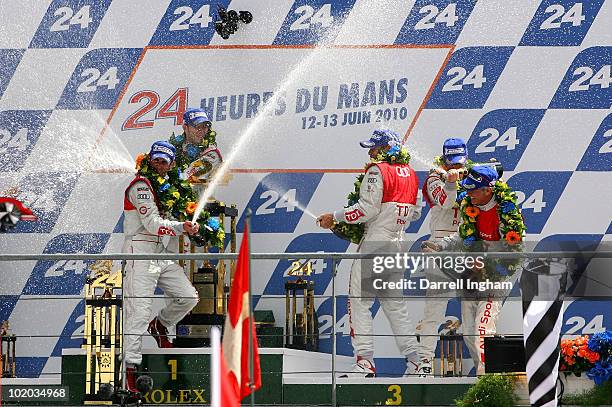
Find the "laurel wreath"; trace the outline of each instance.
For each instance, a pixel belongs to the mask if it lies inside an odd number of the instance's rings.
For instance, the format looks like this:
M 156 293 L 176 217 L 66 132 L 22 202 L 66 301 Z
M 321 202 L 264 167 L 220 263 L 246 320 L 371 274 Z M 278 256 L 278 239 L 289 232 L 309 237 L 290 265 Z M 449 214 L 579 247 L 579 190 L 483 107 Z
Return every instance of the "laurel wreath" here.
M 410 159 L 410 155 L 404 147 L 396 146 L 392 146 L 388 151 L 379 153 L 371 162 L 366 164 L 364 168 L 364 173 L 357 176 L 354 185 L 354 190 L 347 195 L 347 204 L 345 208 L 352 206 L 358 202 L 361 185 L 367 169 L 371 166 L 381 162 L 386 162 L 390 164 L 401 164 L 399 165 L 409 164 Z M 334 234 L 340 238 L 356 244 L 359 244 L 363 236 L 366 224 L 362 223 L 351 224 L 342 221 L 336 223 L 331 229 Z
M 178 167 L 182 170 L 186 168 L 195 160 L 200 156 L 203 151 L 212 146 L 216 146 L 216 132 L 213 130 L 209 130 L 203 137 L 202 141 L 198 144 L 189 144 L 187 147 L 187 151 L 183 148 L 186 141 L 186 137 L 184 133 L 177 135 L 173 133 L 169 140 L 169 141 L 176 149 L 176 162 Z
M 178 221 L 183 222 L 192 218 L 197 207 L 197 199 L 190 183 L 186 180 L 181 179 L 180 168 L 174 167 L 168 172 L 166 177 L 162 177 L 150 167 L 150 163 L 149 154 L 140 154 L 136 160 L 136 169 L 138 174 L 148 179 L 157 197 L 157 203 L 160 214 L 171 216 Z M 197 222 L 200 226 L 199 233 L 191 238 L 197 243 L 201 245 L 208 244 L 222 249 L 224 245 L 225 233 L 217 218 L 211 216 L 208 211 L 202 210 L 198 218 Z
M 505 181 L 497 180 L 493 188 L 493 192 L 497 205 L 497 211 L 500 221 L 499 229 L 504 249 L 508 251 L 517 252 L 522 250 L 526 229 L 522 215 L 517 203 L 516 193 L 512 191 Z M 475 248 L 475 243 L 480 240 L 477 235 L 476 223 L 480 210 L 472 204 L 470 196 L 465 193 L 460 205 L 460 211 L 462 218 L 462 223 L 459 228 L 459 234 L 462 240 L 464 248 L 468 251 Z M 497 259 L 486 258 L 484 277 L 493 280 L 499 280 L 501 276 L 500 272 L 506 271 L 508 275 L 512 275 L 518 268 L 521 259 Z M 500 265 L 507 270 L 499 270 Z

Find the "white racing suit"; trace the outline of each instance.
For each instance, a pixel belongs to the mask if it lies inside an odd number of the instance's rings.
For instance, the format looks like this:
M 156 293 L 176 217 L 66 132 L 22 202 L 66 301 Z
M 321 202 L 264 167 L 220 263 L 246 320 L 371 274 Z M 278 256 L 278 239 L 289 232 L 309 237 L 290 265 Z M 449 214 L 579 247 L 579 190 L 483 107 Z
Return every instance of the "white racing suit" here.
M 367 170 L 361 185 L 358 202 L 353 206 L 334 212 L 334 220 L 350 223 L 365 223 L 365 231 L 358 248 L 358 252 L 365 242 L 398 242 L 403 240 L 404 232 L 410 221 L 420 218 L 421 208 L 418 192 L 418 179 L 415 172 L 407 165 L 393 165 L 385 163 L 378 163 L 370 166 Z M 352 343 L 356 357 L 372 360 L 374 352 L 373 329 L 373 320 L 370 309 L 374 302 L 374 298 L 362 298 L 361 282 L 362 276 L 361 268 L 362 260 L 356 259 L 352 264 L 349 287 L 349 315 Z M 417 352 L 417 344 L 414 334 L 414 326 L 410 317 L 410 308 L 408 302 L 400 298 L 380 298 L 381 306 L 391 326 L 398 347 L 402 355 L 407 356 Z
M 465 341 L 475 365 L 477 376 L 485 373 L 484 337 L 493 336 L 496 332 L 496 326 L 504 302 L 498 298 L 489 298 L 480 300 L 463 299 L 461 305 L 462 329 Z M 477 220 L 476 226 L 478 238 L 486 242 L 487 251 L 502 251 L 500 224 L 499 217 L 497 213 L 497 204 L 493 196 L 486 205 L 473 205 L 480 210 Z M 445 251 L 462 246 L 461 236 L 457 233 L 439 240 L 442 251 Z
M 171 300 L 159 313 L 158 320 L 167 328 L 179 322 L 198 302 L 198 294 L 186 276 L 183 269 L 172 260 L 139 260 L 127 262 L 124 285 L 125 311 L 125 332 L 124 341 L 126 362 L 130 364 L 141 364 L 142 335 L 146 332 L 151 316 L 151 307 L 156 286 L 160 287 Z M 155 194 L 148 180 L 138 175 L 126 189 L 124 203 L 124 229 L 125 239 L 123 249 L 124 253 L 163 253 L 168 252 L 161 241 L 164 236 L 176 236 L 184 232 L 183 223 L 162 218 L 159 213 Z
M 458 231 L 460 221 L 459 208 L 456 204 L 457 192 L 457 182 L 445 182 L 439 171 L 431 170 L 424 183 L 422 192 L 425 200 L 430 207 L 430 239 L 439 239 L 450 236 Z M 446 321 L 446 311 L 449 298 L 454 292 L 447 290 L 427 290 L 423 318 L 417 327 L 420 337 L 419 356 L 422 360 L 426 359 L 431 362 L 435 356 L 435 350 L 438 339 L 438 327 Z M 425 276 L 430 282 L 451 281 L 450 277 L 446 275 L 438 268 L 427 268 Z

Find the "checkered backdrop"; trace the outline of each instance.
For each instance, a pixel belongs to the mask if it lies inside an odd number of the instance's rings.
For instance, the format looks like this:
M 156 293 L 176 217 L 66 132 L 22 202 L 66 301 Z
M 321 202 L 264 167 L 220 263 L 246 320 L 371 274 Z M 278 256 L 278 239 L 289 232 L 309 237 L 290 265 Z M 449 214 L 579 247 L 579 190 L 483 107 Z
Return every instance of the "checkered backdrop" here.
M 1 253 L 87 253 L 120 252 L 122 197 L 136 154 L 147 150 L 150 143 L 180 130 L 181 113 L 188 106 L 200 106 L 209 110 L 222 152 L 234 170 L 232 182 L 215 190 L 215 198 L 253 210 L 253 250 L 257 252 L 354 251 L 355 247 L 317 228 L 311 215 L 343 207 L 355 176 L 368 157 L 357 143 L 378 127 L 390 127 L 403 134 L 421 178 L 447 136 L 466 138 L 473 161 L 497 158 L 505 164 L 507 181 L 519 193 L 530 239 L 576 238 L 598 244 L 612 235 L 611 215 L 612 123 L 612 1 L 538 0 L 503 1 L 499 0 L 235 0 L 25 0 L 0 2 L 0 193 L 18 195 L 39 216 L 39 222 L 20 222 L 12 233 L 0 235 Z M 83 329 L 83 283 L 90 263 L 74 261 L 0 263 L 0 320 L 9 319 L 18 338 L 19 376 L 57 375 L 62 348 L 78 347 Z M 257 309 L 273 309 L 278 322 L 284 319 L 283 286 L 289 262 L 254 262 Z M 582 301 L 569 304 L 562 331 L 569 334 L 590 333 L 609 327 L 610 310 L 601 303 Z M 213 32 L 218 6 L 251 11 L 255 19 L 226 41 Z M 346 309 L 349 262 L 340 263 L 337 329 L 340 354 L 352 355 Z M 402 362 L 391 338 L 378 338 L 376 343 L 379 371 L 402 372 Z M 506 302 L 500 323 L 500 332 L 521 333 L 520 303 Z M 331 262 L 314 263 L 317 295 L 331 295 Z M 317 304 L 321 335 L 331 333 L 331 299 L 322 297 Z M 428 234 L 427 208 L 423 217 L 408 227 L 409 238 L 418 239 Z M 391 333 L 387 322 L 374 306 L 376 332 Z M 451 300 L 447 314 L 458 318 L 458 305 Z M 422 316 L 422 304 L 414 302 L 414 321 Z M 330 338 L 322 340 L 322 351 L 331 351 Z

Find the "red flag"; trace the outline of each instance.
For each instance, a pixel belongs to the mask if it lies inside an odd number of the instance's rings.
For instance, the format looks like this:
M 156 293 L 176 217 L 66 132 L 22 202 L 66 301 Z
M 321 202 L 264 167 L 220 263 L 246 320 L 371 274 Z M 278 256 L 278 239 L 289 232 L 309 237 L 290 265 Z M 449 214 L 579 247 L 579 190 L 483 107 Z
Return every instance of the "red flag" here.
M 240 406 L 241 399 L 238 394 L 239 393 L 237 383 L 234 378 L 230 379 L 228 369 L 225 360 L 224 354 L 221 348 L 220 367 L 220 376 L 221 374 L 220 387 L 220 405 L 216 407 Z
M 221 403 L 222 407 L 239 405 L 241 400 L 251 393 L 249 371 L 248 329 L 252 329 L 252 341 L 253 363 L 254 368 L 253 391 L 261 387 L 261 374 L 254 321 L 249 320 L 249 249 L 247 229 L 246 224 L 239 253 L 235 275 L 232 283 L 222 343 L 222 383 L 227 381 L 222 386 Z M 233 394 L 225 394 L 229 391 Z

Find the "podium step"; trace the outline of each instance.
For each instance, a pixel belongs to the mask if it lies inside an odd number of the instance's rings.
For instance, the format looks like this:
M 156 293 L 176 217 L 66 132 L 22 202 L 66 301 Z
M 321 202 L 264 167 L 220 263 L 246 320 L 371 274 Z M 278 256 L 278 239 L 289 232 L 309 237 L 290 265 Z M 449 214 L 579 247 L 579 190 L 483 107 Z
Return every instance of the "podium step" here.
M 330 405 L 332 397 L 331 354 L 283 348 L 259 348 L 262 376 L 262 388 L 256 392 L 255 401 L 259 405 Z M 153 388 L 144 398 L 144 404 L 210 404 L 210 348 L 175 348 L 171 349 L 144 349 L 142 367 L 153 380 Z M 459 398 L 477 380 L 472 377 L 450 378 L 417 378 L 388 377 L 384 378 L 337 379 L 336 396 L 338 405 L 368 406 L 375 405 L 454 405 L 454 399 Z M 80 349 L 64 350 L 62 362 L 62 386 L 70 387 L 68 404 L 80 405 L 84 397 L 84 376 L 85 352 Z M 352 357 L 336 356 L 335 365 L 336 371 L 349 371 L 354 361 Z

